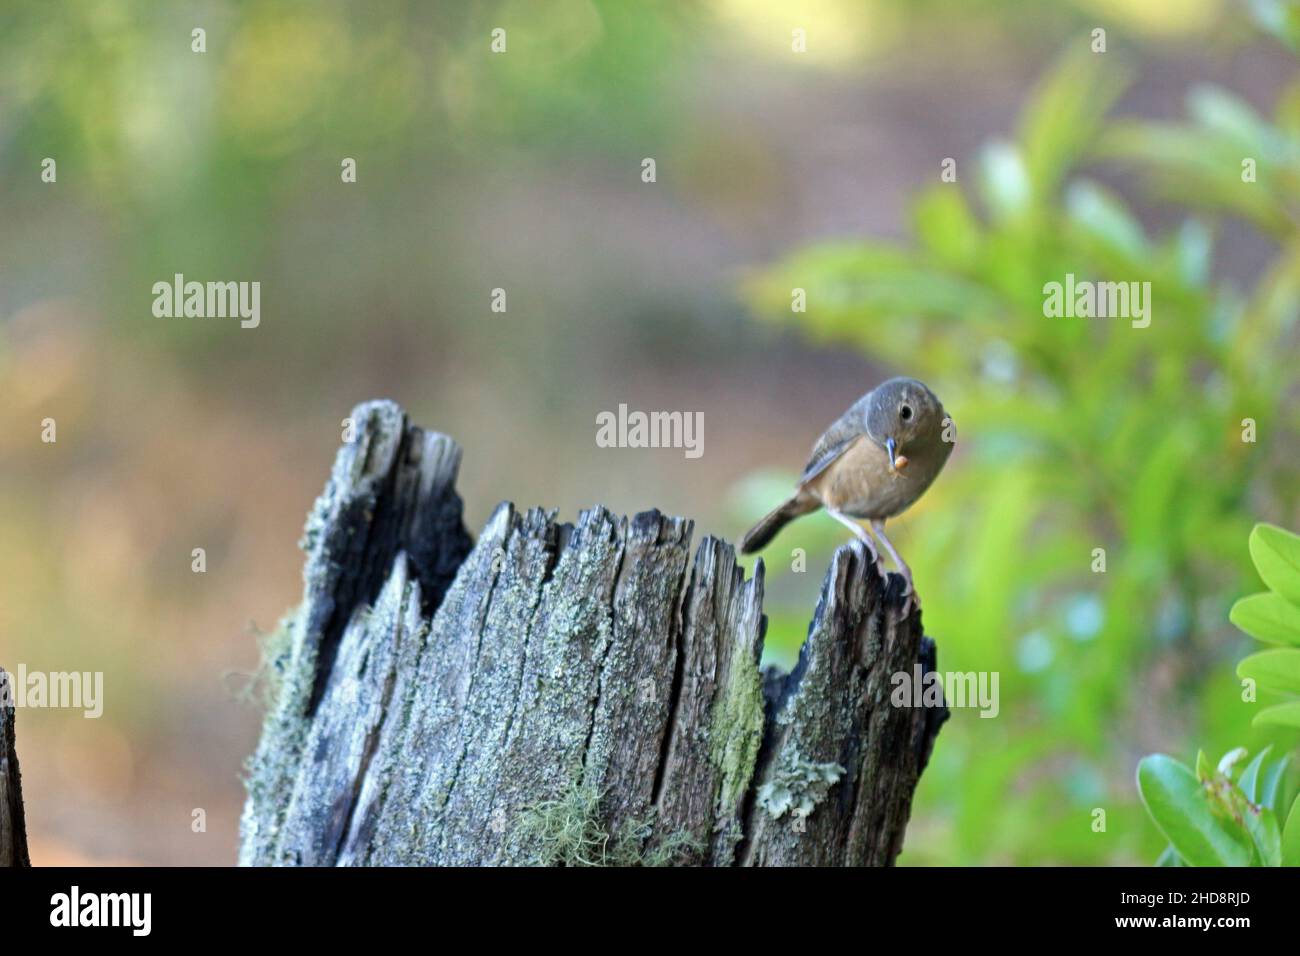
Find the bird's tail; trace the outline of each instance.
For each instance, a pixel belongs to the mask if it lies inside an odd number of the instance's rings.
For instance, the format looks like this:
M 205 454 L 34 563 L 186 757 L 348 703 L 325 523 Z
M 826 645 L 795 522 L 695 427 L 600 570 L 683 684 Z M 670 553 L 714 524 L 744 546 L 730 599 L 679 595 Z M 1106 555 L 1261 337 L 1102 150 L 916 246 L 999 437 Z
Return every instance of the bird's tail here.
M 765 547 L 787 523 L 796 518 L 814 511 L 820 503 L 810 495 L 796 494 L 759 521 L 742 539 L 740 549 L 743 554 L 753 553 Z

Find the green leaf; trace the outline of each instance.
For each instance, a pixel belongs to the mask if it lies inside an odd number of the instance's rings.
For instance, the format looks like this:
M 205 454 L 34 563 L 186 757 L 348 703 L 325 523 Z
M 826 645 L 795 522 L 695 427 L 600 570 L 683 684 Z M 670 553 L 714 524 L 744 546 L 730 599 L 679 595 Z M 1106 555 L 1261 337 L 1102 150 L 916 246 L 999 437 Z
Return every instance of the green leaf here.
M 1275 526 L 1261 523 L 1256 525 L 1249 538 L 1250 554 L 1261 577 L 1268 587 L 1300 608 L 1300 536 Z
M 1278 805 L 1282 789 L 1290 763 L 1290 755 L 1285 755 L 1264 770 L 1259 783 L 1259 798 L 1255 801 L 1269 807 L 1279 814 L 1281 809 Z
M 1071 219 L 1113 249 L 1133 259 L 1138 259 L 1149 254 L 1145 234 L 1141 226 L 1117 196 L 1088 181 L 1080 181 L 1071 185 L 1066 194 L 1066 206 Z
M 1188 95 L 1188 112 L 1204 126 L 1222 133 L 1243 143 L 1258 143 L 1272 135 L 1265 123 L 1247 102 L 1219 87 L 1207 84 L 1194 87 Z
M 931 187 L 916 201 L 913 211 L 913 219 L 918 238 L 944 265 L 957 269 L 972 267 L 978 255 L 982 237 L 980 227 L 960 190 L 951 185 Z
M 1232 607 L 1229 618 L 1234 625 L 1254 638 L 1268 643 L 1300 646 L 1300 609 L 1280 595 L 1272 592 L 1264 592 L 1240 599 Z
M 1300 9 L 1285 0 L 1250 0 L 1249 9 L 1257 24 L 1296 52 L 1300 52 Z
M 1209 273 L 1213 241 L 1210 231 L 1202 222 L 1190 218 L 1180 227 L 1176 241 L 1176 258 L 1179 277 L 1186 285 L 1196 287 L 1203 286 Z
M 1261 688 L 1288 694 L 1300 694 L 1300 649 L 1287 648 L 1267 650 L 1250 655 L 1239 662 L 1236 670 L 1238 677 L 1254 679 Z
M 1005 141 L 994 141 L 987 145 L 981 154 L 980 175 L 981 192 L 990 213 L 996 220 L 1008 220 L 1016 218 L 1028 211 L 1032 196 L 1031 185 L 1023 158 L 1015 145 Z
M 1093 146 L 1106 113 L 1129 82 L 1129 71 L 1115 61 L 1080 50 L 1073 55 L 1063 57 L 1058 64 L 1039 84 L 1022 114 L 1019 138 L 1028 178 L 1036 199 L 1042 202 L 1051 197 L 1068 172 Z
M 1271 745 L 1264 748 L 1247 766 L 1243 771 L 1236 784 L 1251 802 L 1259 802 L 1256 795 L 1258 778 L 1262 764 L 1271 749 Z
M 1246 807 L 1243 815 L 1244 823 L 1258 853 L 1258 857 L 1262 865 L 1272 867 L 1281 866 L 1281 833 L 1276 815 L 1268 808 L 1252 805 Z
M 1252 858 L 1252 850 L 1241 833 L 1232 829 L 1214 813 L 1202 787 L 1190 769 L 1167 755 L 1156 754 L 1144 758 L 1139 764 L 1137 776 L 1139 791 L 1150 816 L 1178 853 L 1188 864 L 1198 866 L 1248 866 Z
M 1207 782 L 1212 779 L 1215 773 L 1215 769 L 1210 763 L 1208 757 L 1203 750 L 1198 750 L 1196 761 L 1196 775 L 1199 781 L 1203 783 Z
M 1276 122 L 1283 132 L 1293 134 L 1300 128 L 1300 84 L 1292 80 L 1281 92 L 1276 100 L 1275 113 Z
M 1166 847 L 1157 860 L 1154 866 L 1161 867 L 1181 867 L 1186 865 L 1171 845 Z
M 1291 702 L 1270 707 L 1257 714 L 1252 721 L 1252 726 L 1283 726 L 1295 728 L 1300 728 L 1300 701 Z
M 1292 805 L 1287 818 L 1281 841 L 1281 866 L 1300 866 L 1300 795 L 1298 795 Z

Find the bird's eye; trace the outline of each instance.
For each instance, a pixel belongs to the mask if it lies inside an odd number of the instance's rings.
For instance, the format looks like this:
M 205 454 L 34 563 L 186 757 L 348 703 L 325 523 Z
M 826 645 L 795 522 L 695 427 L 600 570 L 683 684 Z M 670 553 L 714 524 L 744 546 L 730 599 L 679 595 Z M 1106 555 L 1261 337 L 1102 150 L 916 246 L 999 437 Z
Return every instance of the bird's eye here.
M 900 418 L 904 421 L 910 420 L 913 413 L 912 409 L 909 405 L 903 404 L 900 409 Z

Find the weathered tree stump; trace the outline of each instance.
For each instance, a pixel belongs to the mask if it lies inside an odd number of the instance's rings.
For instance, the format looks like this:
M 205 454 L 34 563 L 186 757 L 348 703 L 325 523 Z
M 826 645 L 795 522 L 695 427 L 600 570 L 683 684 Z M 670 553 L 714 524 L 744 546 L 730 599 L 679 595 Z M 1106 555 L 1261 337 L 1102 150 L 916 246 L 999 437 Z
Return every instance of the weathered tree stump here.
M 0 867 L 30 867 L 26 837 L 24 811 L 15 737 L 15 710 L 10 704 L 14 698 L 10 690 L 8 674 L 0 668 Z
M 891 863 L 900 851 L 915 787 L 947 709 L 890 706 L 891 674 L 935 667 L 935 646 L 922 636 L 919 614 L 902 615 L 901 578 L 881 579 L 858 542 L 836 551 L 798 666 L 790 675 L 761 670 L 763 565 L 747 580 L 729 544 L 707 536 L 691 556 L 692 522 L 648 511 L 627 520 L 595 507 L 568 526 L 549 513 L 500 504 L 474 545 L 463 527 L 455 482 L 461 450 L 450 438 L 413 427 L 395 404 L 375 401 L 355 408 L 356 439 L 339 450 L 330 480 L 307 521 L 304 600 L 269 643 L 273 701 L 249 773 L 239 861 L 247 865 L 452 865 L 529 864 L 850 865 Z

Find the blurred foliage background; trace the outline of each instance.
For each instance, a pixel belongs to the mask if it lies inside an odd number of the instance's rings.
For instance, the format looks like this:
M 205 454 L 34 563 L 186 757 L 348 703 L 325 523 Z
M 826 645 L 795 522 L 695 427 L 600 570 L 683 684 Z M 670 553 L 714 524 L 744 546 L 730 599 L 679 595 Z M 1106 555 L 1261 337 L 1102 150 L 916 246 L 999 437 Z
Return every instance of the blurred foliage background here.
M 1071 0 L 724 0 L 656 4 L 590 0 L 464 4 L 303 2 L 63 3 L 11 0 L 0 16 L 0 558 L 0 665 L 105 672 L 105 717 L 31 710 L 18 719 L 36 862 L 230 863 L 235 855 L 241 763 L 254 744 L 258 714 L 240 693 L 257 661 L 255 635 L 298 598 L 298 532 L 355 401 L 386 395 L 466 446 L 461 486 L 472 531 L 501 498 L 575 511 L 598 502 L 628 513 L 652 506 L 697 518 L 697 532 L 735 538 L 789 488 L 817 434 L 869 386 L 895 372 L 926 378 L 957 420 L 958 452 L 924 502 L 897 523 L 945 669 L 1000 671 L 1001 715 L 959 710 L 942 734 L 915 808 L 904 863 L 1148 863 L 1164 845 L 1137 802 L 1133 771 L 1143 754 L 1295 742 L 1253 729 L 1231 668 L 1249 642 L 1226 622 L 1232 599 L 1255 589 L 1245 541 L 1256 519 L 1298 528 L 1295 321 L 1300 284 L 1300 100 L 1292 7 L 1270 0 Z M 770 657 L 793 660 L 841 528 L 820 516 L 794 525 L 767 551 Z M 705 412 L 705 454 L 595 448 L 595 415 L 618 404 Z M 179 271 L 191 279 L 260 280 L 263 323 L 153 318 L 151 285 Z M 1152 282 L 1153 323 L 1044 318 L 1042 285 L 1065 277 Z M 507 29 L 507 54 L 489 53 L 490 30 Z M 58 443 L 39 442 L 42 418 L 57 419 Z M 207 548 L 208 572 L 190 572 L 191 548 Z M 357 159 L 358 182 L 340 183 L 342 157 Z M 808 290 L 808 312 L 790 312 L 793 287 Z M 658 182 L 640 182 L 642 158 L 656 158 Z M 494 287 L 507 289 L 508 312 L 489 311 Z M 43 158 L 57 159 L 58 182 L 40 182 Z M 193 28 L 206 29 L 207 53 L 190 52 Z M 1242 183 L 1242 158 L 1257 159 L 1257 182 Z M 808 53 L 791 51 L 793 28 L 807 30 Z M 1242 418 L 1257 421 L 1258 442 L 1242 443 Z M 807 572 L 792 571 L 792 549 L 808 549 Z M 957 183 L 939 182 L 947 157 L 957 160 Z M 1095 28 L 1106 29 L 1107 53 L 1090 51 Z M 207 811 L 207 832 L 191 831 L 193 808 Z

